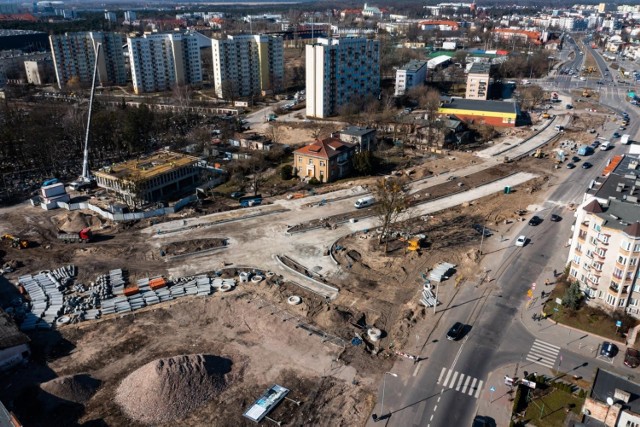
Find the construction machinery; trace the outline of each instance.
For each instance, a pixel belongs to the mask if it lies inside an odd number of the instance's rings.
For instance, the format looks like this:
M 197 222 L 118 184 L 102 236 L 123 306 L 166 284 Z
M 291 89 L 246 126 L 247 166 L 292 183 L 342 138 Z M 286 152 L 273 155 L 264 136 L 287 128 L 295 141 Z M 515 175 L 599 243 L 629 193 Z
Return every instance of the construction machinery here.
M 11 246 L 14 248 L 21 249 L 25 249 L 29 247 L 29 243 L 27 240 L 21 239 L 20 238 L 10 234 L 4 234 L 1 239 L 10 242 Z
M 536 158 L 540 159 L 545 157 L 546 156 L 545 153 L 542 152 L 542 149 L 539 148 L 534 152 L 533 157 Z
M 585 97 L 590 97 L 591 95 L 589 91 L 585 89 L 582 92 L 582 96 Z
M 91 241 L 93 237 L 92 232 L 90 228 L 83 228 L 80 232 L 74 233 L 70 233 L 59 231 L 58 235 L 58 239 L 66 243 L 86 243 Z

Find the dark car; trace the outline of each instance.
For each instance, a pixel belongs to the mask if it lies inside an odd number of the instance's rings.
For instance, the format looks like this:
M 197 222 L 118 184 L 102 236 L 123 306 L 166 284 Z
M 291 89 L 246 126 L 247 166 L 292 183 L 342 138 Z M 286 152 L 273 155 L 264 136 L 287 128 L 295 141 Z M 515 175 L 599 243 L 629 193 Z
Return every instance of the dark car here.
M 576 165 L 572 163 L 568 163 L 566 166 L 567 169 L 572 169 L 576 167 Z
M 446 336 L 448 340 L 456 341 L 461 335 L 465 326 L 461 322 L 456 322 L 448 331 Z
M 597 147 L 600 145 L 600 141 L 599 140 L 595 140 L 591 145 Z
M 556 214 L 552 214 L 550 218 L 551 221 L 553 222 L 557 222 L 561 221 L 562 218 L 558 215 Z
M 480 224 L 474 224 L 473 226 L 474 230 L 478 232 L 480 234 L 485 236 L 483 237 L 490 237 L 492 234 L 492 232 L 487 228 Z
M 610 358 L 612 358 L 616 356 L 618 352 L 618 349 L 616 345 L 612 343 L 604 341 L 602 345 L 600 352 L 600 355 Z
M 624 364 L 629 367 L 632 368 L 636 368 L 639 364 L 640 366 L 640 351 L 637 350 L 633 348 L 627 348 L 626 352 L 625 353 Z
M 579 157 L 575 156 L 573 156 L 571 160 L 573 161 L 571 162 L 579 162 L 581 159 Z
M 536 226 L 540 224 L 543 220 L 539 217 L 537 216 L 533 216 L 529 221 L 529 223 L 528 224 L 532 226 Z
M 614 137 L 612 138 L 616 138 L 620 137 L 620 134 L 618 132 L 614 132 L 612 136 Z
M 237 192 L 232 192 L 230 195 L 231 198 L 238 199 L 244 195 L 246 193 L 239 191 L 235 191 Z
M 586 162 L 582 164 L 582 168 L 584 169 L 588 169 L 592 167 L 592 164 L 588 162 Z

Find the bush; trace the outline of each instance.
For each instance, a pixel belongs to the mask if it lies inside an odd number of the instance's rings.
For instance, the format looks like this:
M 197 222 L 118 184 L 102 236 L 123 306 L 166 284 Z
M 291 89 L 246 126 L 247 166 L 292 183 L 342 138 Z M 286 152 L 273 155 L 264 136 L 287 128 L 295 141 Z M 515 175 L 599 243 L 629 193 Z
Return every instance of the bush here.
M 582 301 L 583 295 L 580 289 L 578 282 L 571 282 L 568 287 L 562 299 L 562 305 L 572 310 L 577 310 L 580 306 Z
M 313 177 L 309 180 L 309 184 L 312 185 L 319 185 L 321 183 L 317 178 Z
M 293 167 L 290 165 L 284 165 L 280 170 L 280 175 L 282 180 L 288 180 L 292 179 L 293 175 Z

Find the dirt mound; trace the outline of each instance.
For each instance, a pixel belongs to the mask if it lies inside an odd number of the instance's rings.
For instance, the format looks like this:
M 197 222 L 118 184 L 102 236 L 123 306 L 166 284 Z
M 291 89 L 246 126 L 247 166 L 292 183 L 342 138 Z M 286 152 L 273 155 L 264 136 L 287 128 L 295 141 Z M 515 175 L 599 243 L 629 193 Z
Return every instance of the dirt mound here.
M 94 227 L 102 225 L 100 219 L 90 214 L 86 214 L 79 211 L 71 211 L 55 217 L 56 225 L 58 229 L 67 232 L 77 232 L 87 227 Z
M 81 404 L 85 403 L 94 395 L 101 383 L 99 380 L 95 379 L 88 375 L 84 374 L 78 374 L 56 378 L 40 385 L 41 390 L 55 397 L 63 400 Z
M 226 387 L 225 374 L 230 372 L 231 361 L 227 359 L 218 357 L 198 354 L 177 356 L 171 358 L 155 360 L 139 368 L 124 379 L 118 388 L 116 394 L 116 401 L 127 415 L 137 421 L 148 424 L 171 421 L 185 417 L 190 412 L 219 393 Z

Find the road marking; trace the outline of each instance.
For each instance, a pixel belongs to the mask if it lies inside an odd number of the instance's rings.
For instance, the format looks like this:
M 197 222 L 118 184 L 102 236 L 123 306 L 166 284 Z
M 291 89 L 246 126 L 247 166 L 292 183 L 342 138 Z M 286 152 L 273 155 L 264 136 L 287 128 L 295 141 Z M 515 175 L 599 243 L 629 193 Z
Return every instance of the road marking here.
M 451 386 L 448 387 L 452 389 L 455 384 L 456 379 L 459 374 L 457 371 L 455 371 L 451 379 Z M 446 381 L 444 385 L 447 386 L 447 385 Z
M 460 388 L 462 384 L 465 377 L 464 373 L 463 375 L 462 373 L 459 378 L 458 384 L 457 385 L 455 389 L 456 391 L 460 391 Z
M 432 421 L 434 417 L 434 414 L 432 414 L 430 418 L 430 421 Z
M 469 390 L 469 394 L 471 395 L 473 391 L 477 381 L 479 381 L 475 378 L 473 378 L 473 380 L 470 386 Z
M 478 399 L 482 388 L 483 382 L 484 381 L 480 380 L 478 385 L 477 390 L 474 397 Z
M 440 384 L 440 382 L 443 376 L 446 371 L 446 367 L 443 367 L 437 381 L 437 384 Z
M 437 410 L 438 405 L 435 405 L 433 411 L 434 412 L 438 411 Z
M 452 370 L 449 370 L 445 379 L 444 384 L 445 386 L 448 383 L 449 379 L 453 372 Z
M 468 386 L 470 382 L 471 378 L 470 376 L 467 376 L 467 378 L 465 382 L 463 387 L 462 388 L 461 392 L 464 393 Z
M 528 354 L 525 360 L 553 369 L 555 364 L 556 359 L 560 351 L 560 347 L 540 340 L 536 339 L 532 345 Z
M 466 342 L 468 338 L 468 334 L 463 340 L 461 345 L 451 366 L 450 369 L 454 369 L 454 368 L 463 349 L 464 345 Z
M 412 375 L 414 378 L 417 374 L 419 370 L 421 365 L 418 364 L 414 370 Z
M 437 402 L 440 402 L 441 398 L 441 395 L 440 395 L 437 400 Z

